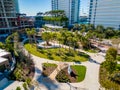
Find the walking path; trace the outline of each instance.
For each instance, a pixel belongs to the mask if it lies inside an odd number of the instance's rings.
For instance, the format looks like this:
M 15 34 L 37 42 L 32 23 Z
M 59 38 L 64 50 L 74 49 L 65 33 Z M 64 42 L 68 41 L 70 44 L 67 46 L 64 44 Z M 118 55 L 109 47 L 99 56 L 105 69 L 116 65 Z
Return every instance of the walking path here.
M 35 64 L 35 73 L 34 80 L 37 80 L 39 82 L 40 88 L 43 88 L 40 90 L 99 90 L 100 86 L 99 81 L 99 71 L 100 63 L 104 61 L 104 55 L 100 53 L 95 54 L 93 53 L 89 53 L 84 51 L 80 49 L 76 49 L 82 52 L 84 52 L 88 54 L 89 56 L 90 54 L 91 60 L 86 62 L 83 62 L 79 65 L 83 65 L 86 66 L 87 69 L 86 74 L 84 81 L 83 81 L 79 83 L 59 83 L 56 81 L 49 80 L 52 78 L 52 79 L 56 77 L 52 76 L 52 74 L 55 74 L 56 76 L 57 70 L 56 70 L 51 74 L 49 78 L 43 78 L 41 74 L 42 72 L 42 63 L 53 63 L 57 64 L 61 63 L 59 61 L 55 61 L 42 58 L 32 55 L 33 60 Z M 76 63 L 72 62 L 62 62 L 70 65 L 76 65 Z M 68 49 L 68 46 L 62 45 L 62 47 L 67 47 Z
M 60 63 L 62 64 L 58 64 L 57 68 L 53 71 L 49 77 L 51 80 L 55 80 L 56 75 L 60 72 L 58 71 L 60 71 L 66 67 L 68 66 L 68 64 Z

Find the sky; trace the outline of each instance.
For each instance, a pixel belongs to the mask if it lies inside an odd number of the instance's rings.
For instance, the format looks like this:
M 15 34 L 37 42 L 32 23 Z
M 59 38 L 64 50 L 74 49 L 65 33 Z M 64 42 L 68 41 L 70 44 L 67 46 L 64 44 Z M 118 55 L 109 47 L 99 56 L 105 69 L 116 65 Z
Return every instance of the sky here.
M 52 10 L 51 9 L 51 0 L 19 0 L 19 3 L 20 13 L 25 13 L 29 16 L 33 16 L 37 14 L 39 12 L 44 12 Z M 87 11 L 88 7 L 87 8 L 88 4 L 88 0 L 81 0 L 81 6 L 80 13 L 82 16 L 85 12 L 86 14 L 88 10 Z

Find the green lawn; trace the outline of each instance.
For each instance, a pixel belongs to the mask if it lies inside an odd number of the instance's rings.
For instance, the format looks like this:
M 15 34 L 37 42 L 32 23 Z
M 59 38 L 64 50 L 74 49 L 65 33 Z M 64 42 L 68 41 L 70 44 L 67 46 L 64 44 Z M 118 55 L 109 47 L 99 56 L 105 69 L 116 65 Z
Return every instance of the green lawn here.
M 89 57 L 87 54 L 80 52 L 78 53 L 77 51 L 71 50 L 71 53 L 69 53 L 68 49 L 66 50 L 62 48 L 61 47 L 59 52 L 59 48 L 49 49 L 38 49 L 37 51 L 36 47 L 29 44 L 25 44 L 24 46 L 26 49 L 27 50 L 32 54 L 39 57 L 49 59 L 51 60 L 64 61 L 70 62 L 75 61 L 81 61 L 79 62 L 87 61 Z
M 86 73 L 86 67 L 84 66 L 74 65 L 70 67 L 74 70 L 75 70 L 76 74 L 78 75 L 77 78 L 77 82 L 80 82 L 84 80 Z
M 57 65 L 56 64 L 48 63 L 43 63 L 43 66 L 46 67 L 57 67 Z
M 120 70 L 120 64 L 117 64 L 117 69 Z
M 83 49 L 86 51 L 92 53 L 97 53 L 99 51 L 95 49 Z

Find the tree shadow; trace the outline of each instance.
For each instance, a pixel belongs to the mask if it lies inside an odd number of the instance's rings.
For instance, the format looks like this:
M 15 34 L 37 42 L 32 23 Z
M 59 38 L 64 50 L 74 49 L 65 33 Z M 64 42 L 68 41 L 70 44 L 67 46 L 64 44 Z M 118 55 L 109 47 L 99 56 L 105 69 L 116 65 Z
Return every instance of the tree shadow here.
M 40 69 L 36 68 L 37 75 L 38 74 L 39 74 L 36 79 L 37 79 L 37 82 L 41 84 L 47 88 L 49 90 L 57 90 L 58 88 L 58 87 L 57 83 L 49 78 L 42 75 L 42 71 Z
M 89 61 L 89 62 L 99 64 L 100 66 L 100 63 L 95 60 L 94 60 L 90 58 Z
M 76 79 L 78 75 L 76 74 L 74 74 L 76 73 L 72 71 L 70 74 L 70 76 L 75 78 Z

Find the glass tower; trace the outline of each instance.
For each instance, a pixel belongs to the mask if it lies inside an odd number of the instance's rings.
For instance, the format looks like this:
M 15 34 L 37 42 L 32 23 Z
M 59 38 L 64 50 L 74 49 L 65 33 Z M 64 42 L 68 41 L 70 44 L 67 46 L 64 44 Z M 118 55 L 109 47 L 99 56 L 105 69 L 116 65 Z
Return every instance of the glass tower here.
M 64 10 L 66 15 L 67 16 L 69 20 L 69 24 L 73 24 L 77 22 L 78 22 L 79 18 L 80 4 L 80 0 L 52 0 L 52 10 Z
M 105 27 L 112 27 L 116 29 L 120 29 L 120 0 L 90 0 L 89 16 L 89 23 L 94 24 L 95 26 L 99 25 L 103 25 Z

